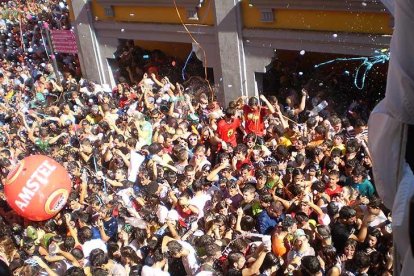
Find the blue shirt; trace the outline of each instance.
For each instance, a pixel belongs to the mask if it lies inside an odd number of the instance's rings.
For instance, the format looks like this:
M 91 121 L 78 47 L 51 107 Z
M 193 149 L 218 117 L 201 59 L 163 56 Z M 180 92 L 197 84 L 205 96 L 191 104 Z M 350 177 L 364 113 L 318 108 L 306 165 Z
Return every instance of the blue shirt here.
M 362 196 L 370 197 L 375 193 L 375 189 L 372 183 L 367 179 L 366 179 L 361 182 L 363 183 L 354 183 L 352 182 L 350 186 L 355 189 L 357 189 Z
M 117 221 L 113 216 L 110 220 L 106 221 L 103 222 L 104 230 L 106 235 L 111 238 L 116 238 L 116 237 L 118 230 L 118 223 Z

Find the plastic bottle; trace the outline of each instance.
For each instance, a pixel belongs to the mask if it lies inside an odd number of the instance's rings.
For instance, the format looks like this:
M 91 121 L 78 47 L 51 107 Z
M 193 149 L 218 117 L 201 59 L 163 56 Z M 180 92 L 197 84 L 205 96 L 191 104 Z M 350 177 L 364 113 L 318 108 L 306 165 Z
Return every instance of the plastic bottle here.
M 323 101 L 320 103 L 310 111 L 311 116 L 317 115 L 321 110 L 325 109 L 328 105 L 329 104 L 325 101 Z

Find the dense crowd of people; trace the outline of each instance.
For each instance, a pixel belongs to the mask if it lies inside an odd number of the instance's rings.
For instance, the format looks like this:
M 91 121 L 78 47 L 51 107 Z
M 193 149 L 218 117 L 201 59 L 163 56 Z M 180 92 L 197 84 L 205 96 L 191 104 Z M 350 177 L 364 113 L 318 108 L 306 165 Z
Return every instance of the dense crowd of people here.
M 335 97 L 327 96 L 329 88 L 316 79 L 308 79 L 306 84 L 294 82 L 295 75 L 285 74 L 279 91 L 268 97 L 241 97 L 223 106 L 218 103 L 210 85 L 198 77 L 180 84 L 180 66 L 169 58 L 160 59 L 158 54 L 148 58 L 153 64 L 139 59 L 147 55 L 129 43 L 120 48 L 119 59 L 121 70 L 117 87 L 111 90 L 92 82 L 75 78 L 79 73 L 76 58 L 69 55 L 60 58 L 61 74 L 55 71 L 48 58 L 39 25 L 45 22 L 57 28 L 68 28 L 64 6 L 56 1 L 51 5 L 28 1 L 10 2 L 2 7 L 0 25 L 1 38 L 0 111 L 0 230 L 0 275 L 7 275 L 244 275 L 391 275 L 393 270 L 391 215 L 376 194 L 371 168 L 366 122 L 369 111 L 363 101 L 335 103 Z M 55 218 L 42 222 L 32 222 L 18 216 L 8 205 L 3 192 L 7 175 L 20 160 L 32 154 L 43 154 L 53 158 L 65 167 L 71 176 L 73 187 L 66 206 Z M 50 12 L 58 6 L 64 15 Z M 122 61 L 133 59 L 132 63 L 122 65 Z

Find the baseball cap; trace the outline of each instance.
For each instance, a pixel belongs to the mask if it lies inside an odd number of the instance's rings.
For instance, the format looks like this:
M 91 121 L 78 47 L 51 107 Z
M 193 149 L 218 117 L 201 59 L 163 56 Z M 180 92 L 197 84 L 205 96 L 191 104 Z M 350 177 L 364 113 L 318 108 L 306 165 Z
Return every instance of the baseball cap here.
M 305 233 L 303 229 L 297 229 L 294 234 L 294 238 L 293 239 L 294 241 L 300 237 L 304 236 L 308 239 L 309 239 L 307 235 Z

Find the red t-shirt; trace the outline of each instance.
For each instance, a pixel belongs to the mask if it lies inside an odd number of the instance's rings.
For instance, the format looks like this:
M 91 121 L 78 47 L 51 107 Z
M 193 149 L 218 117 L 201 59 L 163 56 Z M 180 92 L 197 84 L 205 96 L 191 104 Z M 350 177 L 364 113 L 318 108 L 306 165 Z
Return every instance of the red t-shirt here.
M 258 108 L 257 110 L 253 110 L 250 106 L 246 105 L 245 104 L 243 108 L 245 123 L 245 129 L 248 135 L 250 133 L 254 133 L 258 136 L 262 137 L 264 134 L 264 116 L 266 116 L 269 110 L 265 107 Z
M 130 104 L 131 101 L 136 99 L 137 97 L 137 95 L 136 94 L 132 94 L 128 97 L 124 97 L 126 96 L 121 97 L 120 101 L 119 102 L 119 107 L 122 108 L 123 108 L 129 104 Z
M 175 208 L 177 212 L 180 216 L 181 218 L 185 219 L 189 217 L 194 213 L 189 209 L 185 211 L 184 211 L 182 207 L 178 204 Z
M 238 161 L 236 164 L 237 171 L 238 169 L 239 171 L 244 164 L 248 164 L 250 165 L 252 164 L 250 159 L 247 155 L 246 159 L 245 159 L 242 161 Z
M 329 195 L 331 198 L 332 196 L 332 195 L 341 193 L 342 191 L 342 187 L 338 185 L 337 186 L 333 191 L 330 187 L 329 189 L 329 185 L 327 186 L 326 187 L 325 193 Z
M 223 119 L 219 121 L 217 127 L 217 131 L 219 138 L 226 142 L 231 144 L 234 148 L 237 144 L 236 139 L 236 131 L 239 126 L 240 128 L 241 123 L 240 119 L 236 118 L 230 123 L 228 123 Z

